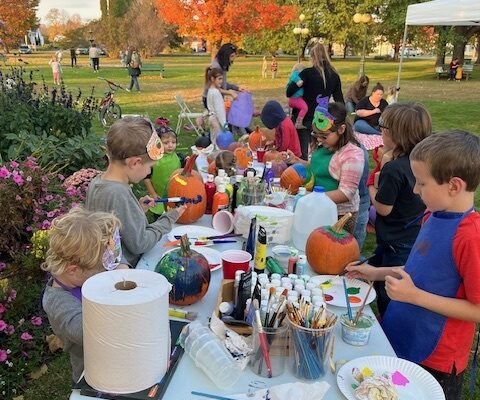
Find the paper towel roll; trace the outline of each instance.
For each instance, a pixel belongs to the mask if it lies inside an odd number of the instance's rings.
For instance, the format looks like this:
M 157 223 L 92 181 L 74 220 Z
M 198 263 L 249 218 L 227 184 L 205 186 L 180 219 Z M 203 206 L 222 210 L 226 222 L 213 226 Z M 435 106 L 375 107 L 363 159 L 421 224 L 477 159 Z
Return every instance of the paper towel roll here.
M 88 279 L 82 287 L 83 330 L 85 378 L 88 384 L 99 391 L 122 394 L 141 391 L 160 381 L 167 369 L 170 349 L 170 335 L 168 315 L 168 296 L 171 286 L 164 276 L 148 270 L 116 270 L 99 273 Z

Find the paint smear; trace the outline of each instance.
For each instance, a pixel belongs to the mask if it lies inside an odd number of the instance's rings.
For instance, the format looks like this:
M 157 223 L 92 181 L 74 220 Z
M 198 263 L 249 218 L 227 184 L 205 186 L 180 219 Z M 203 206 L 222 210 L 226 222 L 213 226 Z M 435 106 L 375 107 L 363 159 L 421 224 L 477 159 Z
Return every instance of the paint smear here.
M 352 384 L 351 385 L 352 389 L 355 390 L 357 389 L 359 385 L 354 383 Z
M 333 300 L 333 296 L 332 296 L 328 294 L 324 294 L 324 298 L 326 302 L 331 301 Z
M 330 281 L 332 280 L 328 280 L 319 285 L 323 290 L 332 288 L 333 286 L 332 282 Z
M 347 289 L 347 293 L 351 295 L 359 294 L 360 290 L 360 288 L 358 287 L 350 287 Z
M 349 302 L 352 303 L 361 303 L 362 301 L 359 297 L 355 296 L 349 296 L 348 299 L 349 297 Z
M 395 371 L 392 375 L 392 381 L 394 385 L 401 386 L 406 386 L 409 382 L 408 378 L 406 378 L 403 374 L 398 371 Z
M 373 371 L 369 368 L 368 367 L 364 367 L 361 371 L 362 374 L 364 378 L 370 377 L 374 375 Z

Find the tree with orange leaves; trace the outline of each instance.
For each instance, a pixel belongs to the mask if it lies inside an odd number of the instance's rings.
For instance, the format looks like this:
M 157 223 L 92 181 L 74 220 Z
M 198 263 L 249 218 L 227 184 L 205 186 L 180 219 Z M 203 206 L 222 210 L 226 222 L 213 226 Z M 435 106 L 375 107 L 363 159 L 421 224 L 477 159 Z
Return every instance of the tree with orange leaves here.
M 0 3 L 0 25 L 0 47 L 3 42 L 8 52 L 8 46 L 17 46 L 22 40 L 29 29 L 35 28 L 38 24 L 36 18 L 36 8 L 39 2 L 38 0 L 1 0 Z
M 178 34 L 200 37 L 216 47 L 226 41 L 238 42 L 244 34 L 250 34 L 264 30 L 265 28 L 278 29 L 286 25 L 296 17 L 297 11 L 296 6 L 288 5 L 280 5 L 274 0 L 156 0 L 160 17 L 166 22 L 178 26 Z

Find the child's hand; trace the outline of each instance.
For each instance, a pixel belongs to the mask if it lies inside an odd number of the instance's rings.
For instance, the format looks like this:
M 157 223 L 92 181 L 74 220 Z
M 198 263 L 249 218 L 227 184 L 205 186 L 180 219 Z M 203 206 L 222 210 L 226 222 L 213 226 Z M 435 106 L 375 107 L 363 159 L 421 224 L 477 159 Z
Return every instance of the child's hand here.
M 388 296 L 393 300 L 410 303 L 416 298 L 418 289 L 414 284 L 409 274 L 401 268 L 395 268 L 391 270 L 400 276 L 401 280 L 392 276 L 385 276 L 385 285 L 386 291 Z
M 304 82 L 302 81 L 304 80 L 298 80 L 296 83 L 296 84 L 298 87 L 302 87 Z
M 359 262 L 357 261 L 350 263 L 345 267 L 346 273 L 347 278 L 354 279 L 362 279 L 371 281 L 375 280 L 375 274 L 376 268 L 372 266 L 367 263 L 356 265 Z
M 238 97 L 238 95 L 236 91 L 234 90 L 229 90 L 229 92 L 230 96 L 234 99 L 232 100 L 236 100 Z
M 178 218 L 180 218 L 183 214 L 187 208 L 187 205 L 184 205 L 180 206 L 174 209 L 176 210 L 178 214 Z
M 293 152 L 289 149 L 287 149 L 286 152 L 282 152 L 284 156 L 286 162 L 290 164 L 295 163 L 297 158 Z
M 150 197 L 152 196 L 147 195 L 139 199 L 139 202 L 144 212 L 145 212 L 152 207 L 156 205 L 154 198 Z

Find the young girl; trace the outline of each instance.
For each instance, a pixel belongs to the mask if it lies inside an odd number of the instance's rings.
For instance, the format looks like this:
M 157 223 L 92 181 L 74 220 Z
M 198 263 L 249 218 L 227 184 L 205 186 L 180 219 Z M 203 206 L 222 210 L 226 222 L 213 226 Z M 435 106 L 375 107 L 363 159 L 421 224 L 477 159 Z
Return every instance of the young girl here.
M 338 217 L 340 217 L 348 213 L 353 213 L 344 229 L 353 234 L 359 210 L 359 184 L 365 167 L 364 152 L 355 138 L 351 124 L 347 119 L 347 112 L 345 106 L 341 103 L 328 103 L 328 97 L 318 98 L 318 105 L 315 111 L 312 123 L 312 130 L 311 156 L 310 163 L 294 156 L 289 150 L 287 154 L 289 163 L 299 162 L 309 165 L 314 175 L 314 186 L 324 186 L 327 195 L 337 204 Z
M 87 279 L 97 273 L 118 268 L 129 268 L 124 264 L 120 264 L 122 258 L 119 233 L 119 220 L 112 214 L 100 212 L 91 212 L 78 208 L 73 208 L 69 213 L 55 219 L 49 231 L 49 246 L 45 263 L 42 265 L 42 269 L 50 273 L 51 277 L 46 286 L 42 300 L 42 304 L 54 332 L 63 341 L 65 350 L 69 352 L 72 369 L 72 376 L 74 383 L 78 382 L 83 371 L 83 345 L 81 287 Z
M 121 222 L 121 237 L 123 254 L 130 265 L 135 266 L 143 253 L 152 249 L 161 238 L 163 234 L 170 232 L 173 224 L 184 212 L 185 206 L 179 207 L 160 216 L 157 221 L 149 224 L 145 214 L 147 210 L 155 205 L 155 200 L 148 195 L 137 200 L 132 191 L 130 184 L 140 182 L 150 173 L 153 166 L 163 155 L 163 145 L 151 123 L 143 118 L 126 117 L 114 123 L 107 134 L 107 154 L 109 162 L 107 170 L 103 175 L 98 176 L 91 181 L 87 192 L 86 207 L 90 210 L 110 212 L 114 213 Z
M 384 267 L 404 265 L 409 255 L 420 229 L 420 221 L 415 219 L 423 214 L 425 207 L 420 197 L 414 193 L 415 179 L 410 166 L 409 156 L 415 145 L 432 133 L 431 119 L 429 114 L 425 108 L 419 104 L 413 103 L 396 103 L 387 107 L 379 121 L 381 131 L 384 144 L 387 149 L 391 149 L 392 160 L 386 163 L 381 169 L 378 181 L 378 190 L 374 184 L 376 170 L 372 172 L 367 183 L 372 203 L 377 212 L 375 225 L 377 241 L 375 257 L 369 264 L 379 267 Z M 386 294 L 384 282 L 376 282 L 375 287 L 377 291 L 377 301 L 379 312 L 383 315 L 390 300 Z
M 367 91 L 369 83 L 369 79 L 367 75 L 363 75 L 349 87 L 345 96 L 345 103 L 348 113 L 354 113 L 357 104 L 360 100 L 366 96 Z
M 277 76 L 278 67 L 278 63 L 276 58 L 275 55 L 272 55 L 271 66 L 271 71 L 272 77 L 274 80 Z
M 181 160 L 175 151 L 177 144 L 177 137 L 174 131 L 167 127 L 161 127 L 156 129 L 164 148 L 164 153 L 162 158 L 156 162 L 152 169 L 152 173 L 144 179 L 144 183 L 150 196 L 153 198 L 159 198 L 168 197 L 168 183 L 172 172 L 181 167 Z M 164 212 L 164 205 L 161 203 L 149 209 L 147 215 L 152 213 L 155 220 Z
M 54 84 L 60 85 L 61 83 L 61 76 L 62 70 L 61 65 L 60 63 L 55 56 L 52 56 L 50 62 L 49 60 L 49 65 L 50 65 L 52 69 L 53 77 Z
M 206 104 L 210 115 L 209 117 L 210 127 L 210 139 L 215 149 L 217 149 L 216 138 L 221 131 L 228 129 L 228 124 L 226 118 L 226 111 L 223 97 L 220 91 L 223 83 L 223 73 L 220 69 L 214 68 L 212 69 L 207 69 L 206 74 L 206 84 L 208 87 Z
M 299 76 L 300 72 L 306 68 L 300 63 L 296 63 L 293 67 L 287 86 L 292 82 L 296 83 L 299 89 L 288 98 L 288 105 L 293 109 L 298 109 L 298 116 L 295 123 L 295 127 L 298 129 L 307 129 L 303 124 L 303 119 L 306 114 L 308 110 L 308 107 L 302 96 L 304 91 L 302 87 L 303 82 Z
M 396 91 L 396 87 L 394 86 L 390 86 L 388 89 L 386 99 L 387 103 L 390 105 L 396 102 L 396 95 L 395 97 Z

